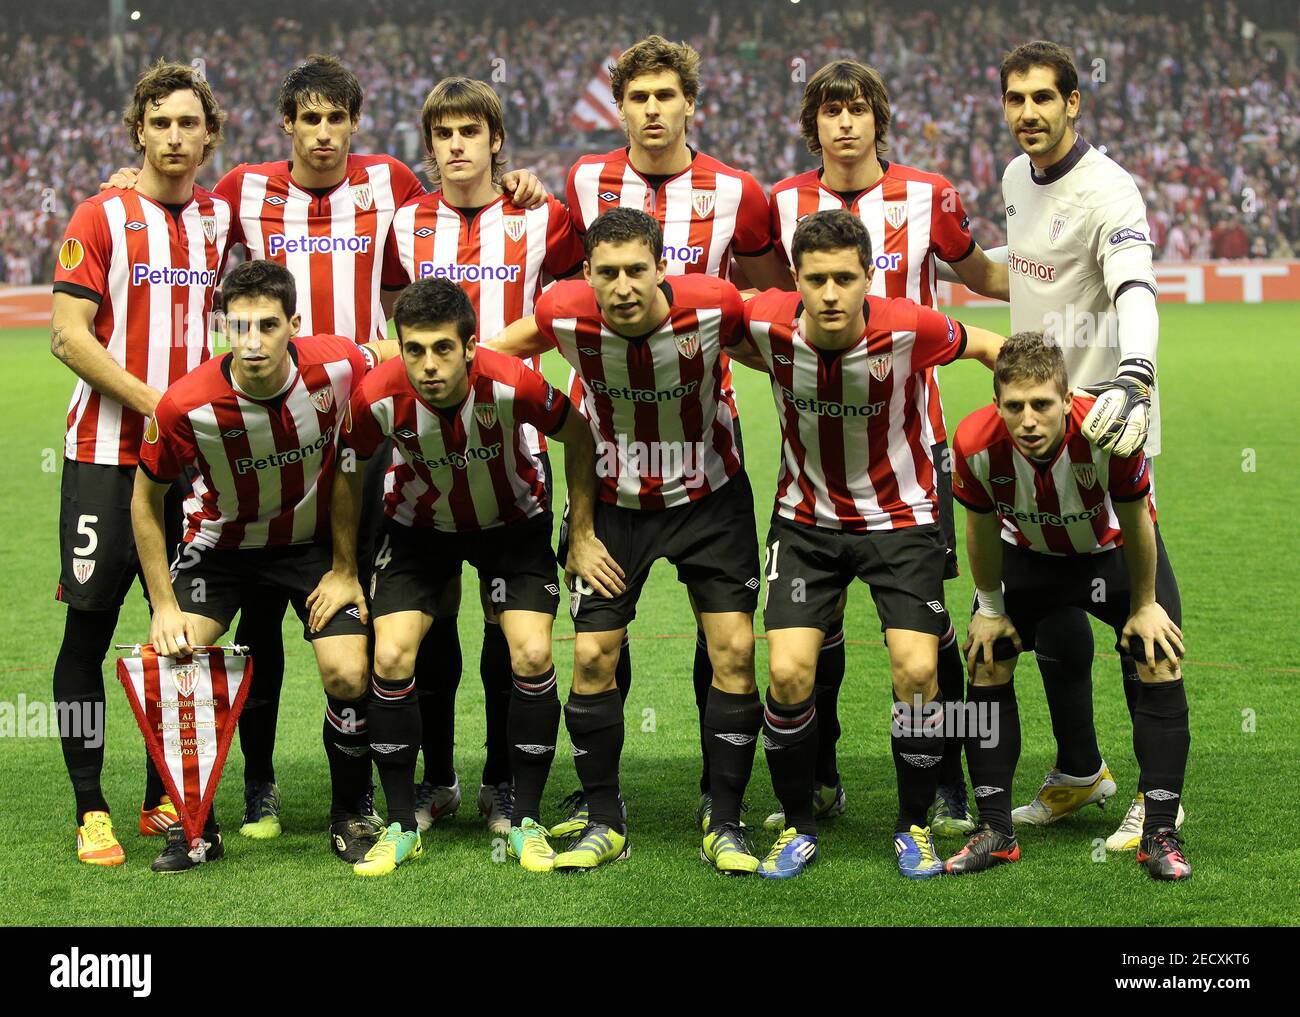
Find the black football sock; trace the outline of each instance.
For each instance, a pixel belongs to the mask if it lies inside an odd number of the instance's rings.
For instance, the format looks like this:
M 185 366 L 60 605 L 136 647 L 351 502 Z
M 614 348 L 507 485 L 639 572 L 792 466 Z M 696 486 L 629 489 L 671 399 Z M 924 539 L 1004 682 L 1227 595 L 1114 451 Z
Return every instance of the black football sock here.
M 372 674 L 368 713 L 368 722 L 372 753 L 387 803 L 387 819 L 389 824 L 398 823 L 403 832 L 417 829 L 415 818 L 415 772 L 418 755 L 421 724 L 413 676 L 396 679 L 385 679 Z
M 570 736 L 575 765 L 588 805 L 589 822 L 607 825 L 620 832 L 625 832 L 619 801 L 619 766 L 624 737 L 624 722 L 621 699 L 615 687 L 605 692 L 589 695 L 571 694 L 564 708 L 565 723 Z
M 970 723 L 964 740 L 968 766 L 981 822 L 987 823 L 995 830 L 1007 836 L 1014 835 L 1011 813 L 1013 779 L 1021 748 L 1021 733 L 1013 679 L 1003 686 L 970 686 L 966 700 L 989 719 L 987 727 L 983 722 Z M 979 735 L 980 728 L 989 731 L 988 745 Z M 948 738 L 948 742 L 961 743 L 962 739 Z
M 632 684 L 632 662 L 628 635 L 625 631 L 620 647 L 620 652 L 615 671 L 615 681 L 623 703 L 627 700 Z
M 508 735 L 514 784 L 513 825 L 520 826 L 524 817 L 540 821 L 541 798 L 554 758 L 560 720 L 561 706 L 558 696 L 555 670 L 554 665 L 543 674 L 535 676 L 514 675 L 508 723 Z
M 794 828 L 801 834 L 816 835 L 817 829 L 812 791 L 818 743 L 818 713 L 815 694 L 802 702 L 788 705 L 776 702 L 769 691 L 767 695 L 763 729 L 765 753 L 775 794 L 785 814 L 784 828 Z
M 939 699 L 946 704 L 951 703 L 959 707 L 963 700 L 965 671 L 954 628 L 950 626 L 946 635 L 940 638 L 938 658 Z M 949 738 L 945 740 L 944 756 L 939 768 L 938 784 L 944 787 L 965 785 L 962 769 L 962 741 L 957 738 Z
M 1122 653 L 1120 659 L 1123 687 L 1127 706 L 1131 721 L 1135 720 L 1135 710 L 1140 692 L 1139 687 L 1141 683 L 1138 673 L 1136 660 L 1127 653 Z
M 815 694 L 818 720 L 817 750 L 815 764 L 815 782 L 824 786 L 833 787 L 838 785 L 840 777 L 837 765 L 836 748 L 841 732 L 838 714 L 838 698 L 845 671 L 844 619 L 842 615 L 828 627 L 816 664 L 815 681 Z
M 156 808 L 161 802 L 162 796 L 166 794 L 166 788 L 150 754 L 145 750 L 145 769 L 146 773 L 145 788 L 142 808 L 146 810 Z
M 370 734 L 368 727 L 368 697 L 363 694 L 358 700 L 347 700 L 327 695 L 322 737 L 329 766 L 331 783 L 331 822 L 356 813 L 359 801 L 369 788 L 371 769 Z
M 712 666 L 707 654 L 707 641 L 702 630 L 697 628 L 695 650 L 693 664 L 693 684 L 699 724 L 702 769 L 700 780 L 700 788 L 702 795 L 710 792 L 709 775 L 709 736 L 705 719 L 709 694 L 712 686 Z
M 485 694 L 486 729 L 486 757 L 482 774 L 482 783 L 489 786 L 511 782 L 510 755 L 507 727 L 510 705 L 512 669 L 508 644 L 499 624 L 485 621 L 483 646 L 480 661 L 480 674 Z
M 1036 655 L 1043 682 L 1057 748 L 1056 766 L 1064 773 L 1073 776 L 1091 776 L 1100 770 L 1102 763 L 1093 721 L 1093 696 L 1092 681 L 1093 637 L 1086 613 L 1080 609 L 1068 609 L 1054 614 L 1040 624 L 1036 637 Z
M 81 719 L 81 731 L 60 730 L 61 747 L 75 796 L 76 822 L 79 827 L 86 811 L 110 811 L 100 785 L 104 756 L 105 718 L 105 695 L 102 668 L 118 618 L 118 610 L 90 611 L 69 607 L 66 613 L 64 635 L 53 670 L 53 697 L 57 708 L 65 715 L 71 712 Z
M 891 749 L 895 766 L 899 809 L 897 828 L 898 832 L 907 832 L 911 826 L 926 827 L 928 810 L 935 797 L 945 741 L 942 712 L 918 715 L 913 702 L 896 702 L 891 727 Z
M 1145 808 L 1144 835 L 1148 835 L 1161 828 L 1173 828 L 1181 799 L 1190 742 L 1189 714 L 1183 678 L 1174 681 L 1141 683 L 1134 718 L 1133 744 L 1140 769 L 1138 789 L 1144 793 Z
M 282 625 L 288 601 L 282 590 L 259 587 L 254 594 L 254 601 L 241 610 L 234 639 L 238 645 L 246 645 L 255 664 L 245 705 L 238 722 L 240 748 L 243 755 L 245 784 L 275 782 L 273 758 L 285 663 Z
M 462 675 L 462 655 L 458 636 L 457 615 L 444 618 L 435 618 L 418 651 L 415 667 L 415 674 L 421 722 L 424 769 L 424 782 L 439 787 L 451 787 L 456 779 L 453 760 L 456 694 Z
M 763 710 L 757 691 L 741 694 L 727 693 L 715 686 L 710 688 L 705 713 L 705 729 L 709 737 L 709 787 L 713 797 L 709 830 L 715 830 L 726 824 L 739 825 L 742 801 L 752 770 L 758 735 L 763 723 Z

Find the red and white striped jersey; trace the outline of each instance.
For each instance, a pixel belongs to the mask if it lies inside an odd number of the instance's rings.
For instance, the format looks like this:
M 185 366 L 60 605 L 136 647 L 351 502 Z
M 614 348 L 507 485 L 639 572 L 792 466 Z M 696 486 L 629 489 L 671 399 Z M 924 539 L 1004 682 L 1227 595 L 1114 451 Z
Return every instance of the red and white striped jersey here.
M 215 192 L 230 201 L 236 217 L 231 242 L 245 244 L 252 259 L 268 259 L 287 266 L 295 278 L 302 335 L 335 334 L 363 343 L 386 338 L 386 324 L 381 304 L 381 278 L 384 265 L 383 249 L 397 208 L 425 193 L 418 180 L 407 166 L 388 155 L 350 155 L 347 159 L 347 177 L 324 196 L 302 189 L 293 181 L 288 161 L 241 165 L 224 175 Z
M 796 225 L 807 215 L 826 209 L 847 209 L 861 217 L 871 237 L 875 268 L 870 294 L 880 297 L 903 297 L 927 307 L 935 307 L 936 257 L 950 263 L 965 259 L 976 247 L 969 230 L 969 221 L 956 188 L 943 176 L 885 161 L 883 178 L 856 197 L 851 205 L 823 184 L 820 169 L 792 176 L 773 186 L 770 203 L 772 232 L 777 248 L 787 263 Z M 946 435 L 936 371 L 927 372 L 927 413 L 931 444 L 946 440 Z
M 632 509 L 655 510 L 693 502 L 717 490 L 741 469 L 732 414 L 722 397 L 722 349 L 744 341 L 743 301 L 733 284 L 706 275 L 667 277 L 663 287 L 671 308 L 663 323 L 643 337 L 628 338 L 605 326 L 593 289 L 585 280 L 560 281 L 540 297 L 535 314 L 538 331 L 557 348 L 578 374 L 586 402 L 584 414 L 593 424 L 597 439 L 597 472 L 601 478 L 600 499 Z
M 570 169 L 566 189 L 569 212 L 580 235 L 600 214 L 614 207 L 636 207 L 655 217 L 662 227 L 667 275 L 703 274 L 728 279 L 732 255 L 758 256 L 772 247 L 767 202 L 761 186 L 751 174 L 731 167 L 707 155 L 692 150 L 692 165 L 654 189 L 631 164 L 626 146 L 602 155 L 585 155 Z M 736 406 L 729 360 L 723 356 L 723 392 L 734 415 Z M 577 402 L 581 397 L 570 380 L 570 398 Z
M 437 191 L 401 207 L 395 214 L 384 277 L 385 286 L 392 287 L 427 278 L 445 278 L 457 283 L 467 293 L 476 313 L 478 338 L 487 340 L 515 321 L 532 313 L 546 274 L 554 278 L 569 273 L 583 261 L 583 245 L 563 205 L 553 197 L 534 210 L 522 208 L 503 195 L 482 209 L 470 222 Z M 535 453 L 546 450 L 545 439 L 530 427 L 530 447 Z M 541 372 L 541 357 L 528 361 L 533 370 Z
M 963 326 L 944 315 L 906 299 L 865 298 L 866 327 L 862 337 L 851 348 L 832 354 L 812 346 L 799 331 L 802 306 L 799 294 L 769 289 L 745 303 L 746 329 L 772 374 L 772 390 L 782 429 L 782 460 L 773 510 L 782 517 L 806 525 L 856 532 L 894 529 L 937 522 L 935 466 L 925 431 L 925 368 L 952 362 L 963 353 L 966 342 Z
M 334 478 L 339 418 L 369 366 L 362 347 L 341 336 L 315 336 L 291 340 L 289 350 L 294 362 L 287 387 L 280 395 L 264 400 L 245 395 L 234 386 L 230 354 L 209 361 L 171 387 L 159 403 L 140 450 L 140 465 L 150 477 L 163 484 L 177 479 L 187 466 L 194 466 L 193 492 L 186 500 L 184 542 L 219 549 L 252 549 L 330 540 L 329 511 Z
M 968 415 L 957 427 L 954 439 L 953 496 L 972 512 L 998 512 L 1004 541 L 1042 553 L 1066 556 L 1093 554 L 1122 546 L 1122 535 L 1113 502 L 1146 499 L 1153 522 L 1156 517 L 1151 491 L 1150 460 L 1143 454 L 1128 458 L 1113 456 L 1092 445 L 1081 433 L 1081 423 L 1096 399 L 1075 394 L 1062 443 L 1049 462 L 1039 464 L 1020 452 L 993 404 Z
M 57 257 L 53 290 L 98 303 L 92 330 L 111 358 L 133 376 L 161 392 L 210 357 L 209 322 L 213 296 L 228 247 L 232 210 L 228 203 L 197 186 L 177 219 L 163 206 L 135 190 L 109 189 L 81 203 L 73 214 Z M 65 459 L 108 465 L 136 465 L 144 427 L 144 416 L 95 391 L 83 380 L 78 380 L 68 408 Z
M 394 441 L 394 466 L 386 478 L 385 513 L 401 525 L 467 533 L 520 522 L 548 510 L 542 462 L 529 450 L 524 424 L 551 435 L 563 425 L 570 405 L 566 397 L 518 359 L 479 346 L 469 368 L 469 394 L 459 406 L 442 410 L 427 404 L 410 383 L 403 360 L 394 359 L 374 370 L 354 395 L 342 440 L 363 458 L 373 455 L 388 436 Z

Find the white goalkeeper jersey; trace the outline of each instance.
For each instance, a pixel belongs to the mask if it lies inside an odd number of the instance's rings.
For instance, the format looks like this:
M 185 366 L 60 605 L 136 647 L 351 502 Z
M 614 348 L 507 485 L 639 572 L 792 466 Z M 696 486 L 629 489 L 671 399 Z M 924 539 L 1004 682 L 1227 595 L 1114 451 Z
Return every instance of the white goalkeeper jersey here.
M 1029 155 L 1022 154 L 1010 163 L 1003 175 L 1003 194 L 1006 211 L 1011 320 L 1012 332 L 1039 330 L 1062 346 L 1071 386 L 1097 385 L 1116 376 L 1121 358 L 1114 301 L 1125 282 L 1143 283 L 1156 290 L 1149 252 L 1154 250 L 1144 202 L 1132 177 L 1119 165 L 1078 137 L 1069 154 L 1042 176 L 1033 175 Z M 1149 435 L 1144 448 L 1148 455 L 1157 455 L 1161 446 L 1158 394 L 1153 390 Z M 1148 258 L 1115 255 L 1146 247 Z

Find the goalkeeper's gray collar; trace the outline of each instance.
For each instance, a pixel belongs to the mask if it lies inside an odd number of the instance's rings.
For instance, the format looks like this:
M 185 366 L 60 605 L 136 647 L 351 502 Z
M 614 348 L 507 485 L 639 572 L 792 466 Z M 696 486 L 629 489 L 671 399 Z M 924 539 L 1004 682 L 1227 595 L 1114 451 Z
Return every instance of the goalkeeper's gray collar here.
M 1081 135 L 1076 135 L 1076 139 L 1069 152 L 1061 159 L 1050 167 L 1040 176 L 1031 164 L 1031 180 L 1037 185 L 1048 185 L 1060 179 L 1076 166 L 1091 147 Z

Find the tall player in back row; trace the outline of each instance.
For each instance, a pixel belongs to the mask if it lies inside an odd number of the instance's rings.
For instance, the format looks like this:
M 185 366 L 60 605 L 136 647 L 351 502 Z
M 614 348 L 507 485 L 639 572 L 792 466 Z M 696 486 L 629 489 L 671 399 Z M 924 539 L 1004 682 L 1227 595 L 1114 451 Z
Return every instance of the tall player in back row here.
M 879 297 L 904 297 L 926 307 L 936 306 L 935 268 L 946 265 L 975 293 L 1007 299 L 1006 268 L 990 260 L 969 232 L 969 221 L 958 192 L 945 177 L 884 160 L 892 114 L 887 88 L 877 71 L 853 60 L 838 60 L 821 67 L 806 84 L 800 114 L 800 130 L 810 152 L 821 157 L 822 167 L 780 181 L 772 188 L 770 210 L 775 248 L 787 265 L 796 226 L 816 211 L 843 208 L 857 215 L 867 227 L 874 257 L 870 294 Z M 818 656 L 816 685 L 820 719 L 815 795 L 819 817 L 828 818 L 843 810 L 846 800 L 836 764 L 835 746 L 841 731 L 837 713 L 839 687 L 844 677 L 843 606 L 841 602 Z M 925 384 L 917 393 L 923 404 L 922 425 L 935 462 L 940 526 L 948 549 L 944 579 L 956 578 L 958 570 L 946 431 L 936 368 L 925 368 Z M 931 826 L 935 835 L 960 835 L 973 829 L 961 767 L 960 744 L 946 746 Z M 943 700 L 961 702 L 963 670 L 955 632 L 950 625 L 940 639 L 939 680 Z M 786 829 L 784 817 L 779 812 L 767 818 L 769 829 Z
M 289 160 L 236 166 L 221 178 L 214 192 L 229 201 L 234 212 L 229 242 L 245 246 L 249 257 L 282 263 L 293 273 L 301 302 L 303 334 L 330 333 L 362 343 L 386 336 L 386 311 L 392 300 L 380 290 L 385 247 L 396 208 L 423 195 L 423 187 L 404 163 L 389 155 L 352 153 L 350 142 L 359 129 L 363 95 L 358 79 L 336 57 L 313 54 L 286 74 L 278 94 L 279 128 L 292 140 Z M 257 663 L 247 705 L 239 721 L 240 743 L 245 759 L 245 815 L 240 834 L 260 839 L 279 836 L 281 803 L 272 761 L 283 668 L 282 621 L 288 602 L 281 592 L 266 590 L 265 599 L 241 614 L 235 640 L 248 646 Z M 454 615 L 460 596 L 455 587 L 444 606 L 448 618 L 434 629 L 439 648 L 421 655 L 420 688 L 458 683 L 461 662 Z M 377 459 L 368 476 L 362 540 L 367 546 L 379 521 L 384 467 Z M 545 191 L 527 170 L 504 174 L 503 184 L 525 208 L 544 201 Z M 348 733 L 339 730 L 326 709 L 322 735 L 331 761 L 343 766 Z M 135 171 L 122 168 L 109 181 L 127 188 L 134 184 Z M 362 801 L 355 811 L 365 813 L 369 803 Z
M 56 598 L 67 605 L 65 631 L 54 670 L 54 698 L 60 705 L 105 704 L 102 668 L 122 604 L 139 567 L 130 518 L 131 497 L 145 424 L 168 386 L 210 357 L 209 320 L 233 214 L 228 202 L 194 185 L 198 170 L 219 143 L 225 118 L 208 84 L 188 66 L 160 62 L 140 76 L 123 118 L 132 146 L 145 157 L 136 190 L 111 188 L 77 206 L 59 250 L 54 285 L 51 352 L 78 377 L 67 417 L 60 509 L 60 580 Z M 126 857 L 114 833 L 100 781 L 104 748 L 63 734 L 62 749 L 76 799 L 77 849 L 80 861 L 102 866 L 122 865 Z M 152 762 L 147 762 L 147 779 L 138 828 L 146 836 L 161 834 L 178 818 Z M 179 521 L 179 501 L 169 507 L 168 524 Z
M 766 197 L 755 178 L 687 145 L 687 137 L 700 87 L 700 56 L 691 46 L 652 35 L 627 48 L 610 68 L 611 88 L 629 144 L 604 154 L 583 156 L 570 168 L 566 201 L 576 229 L 582 235 L 599 215 L 613 208 L 631 208 L 651 214 L 661 226 L 667 275 L 706 275 L 729 279 L 733 260 L 752 285 L 789 287 L 788 274 L 771 246 Z M 693 675 L 704 759 L 699 817 L 705 823 L 709 805 L 707 745 L 703 718 L 713 676 L 703 628 L 697 627 Z M 721 356 L 723 398 L 734 421 L 739 419 L 726 352 Z M 624 700 L 630 687 L 631 666 L 625 641 L 618 664 L 618 685 Z M 574 819 L 562 828 L 575 833 L 587 815 L 579 795 L 575 795 Z M 570 378 L 570 399 L 577 406 L 584 402 L 575 371 Z
M 1114 454 L 1156 456 L 1160 450 L 1159 406 L 1155 384 L 1159 330 L 1151 234 L 1141 193 L 1130 175 L 1076 133 L 1074 125 L 1080 111 L 1077 70 L 1068 51 L 1052 42 L 1029 42 L 1003 59 L 1000 70 L 1003 108 L 1008 126 L 1022 153 L 1005 169 L 1002 192 L 1006 208 L 1012 332 L 1040 331 L 1062 348 L 1071 384 L 1099 396 L 1081 425 L 1085 436 Z M 1057 761 L 1031 804 L 1014 810 L 1016 823 L 1051 824 L 1091 802 L 1102 802 L 1117 789 L 1099 751 L 1092 719 L 1092 633 L 1084 610 L 1066 606 L 1038 627 L 1037 652 L 1057 744 Z M 1137 848 L 1143 824 L 1144 796 L 1136 794 L 1123 824 L 1107 842 L 1113 851 Z M 1136 726 L 1138 713 L 1152 708 L 1140 694 L 1139 670 L 1133 656 L 1120 648 L 1125 696 Z M 1185 699 L 1170 708 L 1186 713 Z
M 391 292 L 421 280 L 442 278 L 458 284 L 471 301 L 479 334 L 490 336 L 531 311 L 546 282 L 577 272 L 583 258 L 582 244 L 563 205 L 553 197 L 529 209 L 503 190 L 501 149 L 507 139 L 501 100 L 488 84 L 461 76 L 440 80 L 426 98 L 419 121 L 427 153 L 426 170 L 436 189 L 397 210 L 388 243 L 384 285 Z M 486 753 L 477 802 L 491 832 L 505 837 L 517 823 L 512 804 L 512 773 L 507 732 L 512 683 L 511 653 L 485 581 L 479 582 L 485 623 L 480 669 L 487 719 Z M 462 793 L 453 764 L 455 701 L 459 670 L 445 669 L 434 688 L 424 688 L 427 667 L 418 675 L 425 773 L 416 790 L 416 817 L 421 830 L 458 811 Z M 456 618 L 434 616 L 427 640 L 445 655 L 455 648 Z M 552 481 L 546 436 L 524 421 L 530 451 L 538 456 L 548 492 Z M 453 597 L 444 590 L 439 601 L 455 600 L 459 574 L 449 577 Z M 529 362 L 540 373 L 540 357 Z

